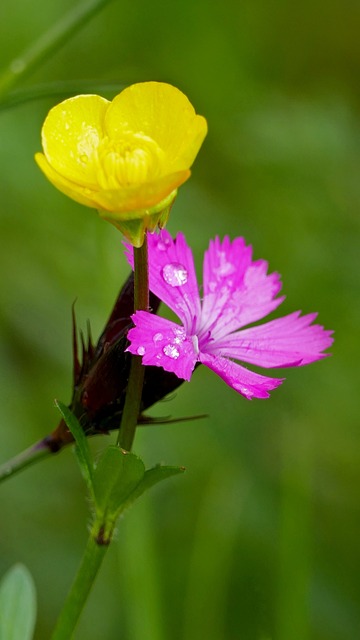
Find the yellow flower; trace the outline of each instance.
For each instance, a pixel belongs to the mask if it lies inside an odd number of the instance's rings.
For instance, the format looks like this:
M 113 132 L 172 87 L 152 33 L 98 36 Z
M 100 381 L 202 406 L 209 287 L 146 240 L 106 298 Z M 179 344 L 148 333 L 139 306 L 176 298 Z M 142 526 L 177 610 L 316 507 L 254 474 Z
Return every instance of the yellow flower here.
M 166 222 L 178 187 L 189 178 L 191 166 L 207 133 L 207 124 L 204 118 L 196 113 L 186 96 L 172 85 L 155 82 L 146 82 L 132 85 L 116 96 L 112 102 L 97 95 L 81 95 L 65 100 L 50 110 L 42 128 L 43 153 L 36 153 L 35 159 L 47 178 L 61 191 L 81 204 L 97 209 L 101 217 L 111 222 L 136 246 L 141 246 L 146 229 L 154 230 L 158 224 L 161 228 Z

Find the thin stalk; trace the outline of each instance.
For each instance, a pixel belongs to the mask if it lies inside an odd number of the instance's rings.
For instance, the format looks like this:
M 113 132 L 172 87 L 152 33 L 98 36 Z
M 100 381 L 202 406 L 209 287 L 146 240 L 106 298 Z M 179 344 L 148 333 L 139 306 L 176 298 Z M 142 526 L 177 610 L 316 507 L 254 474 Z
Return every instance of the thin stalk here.
M 59 80 L 51 82 L 45 82 L 33 85 L 29 87 L 24 87 L 11 91 L 9 95 L 3 98 L 0 103 L 0 110 L 4 110 L 12 108 L 25 103 L 45 98 L 50 98 L 63 99 L 71 96 L 75 94 L 90 93 L 96 93 L 102 95 L 107 94 L 110 96 L 123 90 L 126 85 L 122 83 L 101 83 L 97 80 L 85 80 L 79 79 L 77 80 L 67 80 L 63 81 Z
M 52 54 L 57 50 L 77 31 L 107 4 L 111 1 L 109 0 L 87 0 L 72 9 L 17 58 L 12 61 L 9 66 L 0 76 L 0 101 L 15 86 L 26 76 L 45 61 Z
M 11 477 L 18 472 L 36 462 L 41 458 L 43 458 L 53 453 L 45 438 L 27 449 L 10 460 L 0 465 L 0 482 L 1 482 Z
M 117 442 L 119 446 L 127 451 L 131 450 L 139 417 L 145 369 L 142 364 L 140 356 L 132 356 L 128 385 L 124 408 Z M 134 248 L 134 311 L 141 310 L 147 310 L 149 306 L 148 262 L 148 253 L 147 238 L 145 234 L 145 239 L 143 245 L 139 248 Z
M 59 617 L 54 631 L 51 640 L 69 640 L 72 636 L 80 616 L 106 552 L 109 546 L 109 541 L 105 545 L 101 539 L 100 532 L 97 536 L 93 529 L 91 533 L 78 571 Z
M 105 521 L 101 527 L 97 521 L 92 529 L 82 561 L 57 623 L 55 630 L 52 636 L 52 640 L 69 640 L 75 628 L 111 540 L 111 534 L 104 540 L 104 533 L 107 524 Z M 134 437 L 137 424 L 141 400 L 144 372 L 139 356 L 133 356 L 126 398 L 119 435 L 118 444 L 124 449 L 130 451 Z M 134 310 L 147 309 L 149 304 L 147 237 L 142 247 L 134 250 Z

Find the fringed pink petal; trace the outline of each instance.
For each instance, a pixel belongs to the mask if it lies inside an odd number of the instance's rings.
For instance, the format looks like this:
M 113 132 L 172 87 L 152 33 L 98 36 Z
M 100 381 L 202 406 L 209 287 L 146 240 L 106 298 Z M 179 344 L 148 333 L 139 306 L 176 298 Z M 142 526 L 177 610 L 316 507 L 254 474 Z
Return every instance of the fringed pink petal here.
M 200 316 L 201 310 L 199 292 L 192 252 L 188 246 L 184 237 L 180 232 L 174 241 L 171 236 L 165 229 L 158 233 L 148 234 L 149 274 L 149 288 L 156 295 L 180 318 L 186 329 L 187 333 L 194 333 L 196 324 Z M 126 258 L 133 268 L 133 248 L 126 244 Z
M 278 387 L 283 381 L 283 379 L 273 378 L 267 377 L 251 371 L 232 361 L 226 358 L 209 354 L 200 354 L 200 361 L 216 373 L 231 387 L 247 399 L 258 398 L 263 399 L 269 397 L 269 392 Z
M 127 350 L 133 354 L 142 356 L 142 363 L 146 365 L 159 366 L 163 367 L 166 371 L 175 373 L 178 377 L 186 380 L 190 380 L 197 358 L 192 339 L 187 336 L 184 328 L 175 323 L 145 311 L 137 311 L 132 317 L 135 327 L 129 330 L 128 337 L 130 344 Z
M 305 365 L 325 357 L 330 354 L 321 353 L 333 344 L 332 331 L 326 331 L 322 326 L 311 323 L 317 318 L 317 313 L 300 316 L 300 311 L 255 327 L 239 331 L 207 345 L 207 352 L 234 358 L 238 360 L 266 368 L 275 367 L 285 367 Z
M 216 340 L 248 324 L 266 316 L 281 304 L 283 298 L 274 299 L 281 289 L 280 276 L 275 273 L 267 275 L 268 264 L 263 260 L 252 262 L 252 248 L 246 246 L 243 238 L 238 238 L 231 242 L 227 236 L 222 242 L 217 238 L 211 242 L 204 258 L 204 295 L 201 325 L 199 335 L 200 342 L 211 334 L 211 338 Z

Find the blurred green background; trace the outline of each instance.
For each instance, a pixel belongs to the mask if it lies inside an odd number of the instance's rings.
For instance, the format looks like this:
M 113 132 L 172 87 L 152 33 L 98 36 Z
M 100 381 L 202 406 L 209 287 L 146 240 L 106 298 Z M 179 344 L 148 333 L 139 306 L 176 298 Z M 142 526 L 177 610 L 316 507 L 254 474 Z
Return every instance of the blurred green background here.
M 360 526 L 359 323 L 359 255 L 360 155 L 359 118 L 360 4 L 355 1 L 290 3 L 259 0 L 234 2 L 114 0 L 17 89 L 30 88 L 41 83 L 70 83 L 97 93 L 100 86 L 154 79 L 168 81 L 182 89 L 209 123 L 209 134 L 195 164 L 191 180 L 181 189 L 168 226 L 172 234 L 182 229 L 194 250 L 199 267 L 210 236 L 243 235 L 254 247 L 254 257 L 269 259 L 270 269 L 281 272 L 287 297 L 281 312 L 318 310 L 321 323 L 337 332 L 332 357 L 309 367 L 284 372 L 288 380 L 265 401 L 247 402 L 207 369 L 200 368 L 172 399 L 152 409 L 152 416 L 210 414 L 206 420 L 138 430 L 134 449 L 150 465 L 157 462 L 185 465 L 188 473 L 154 489 L 119 523 L 117 541 L 110 549 L 76 633 L 77 639 L 169 640 L 354 640 L 360 637 Z M 1 163 L 0 255 L 1 291 L 0 330 L 0 463 L 47 434 L 59 420 L 52 399 L 69 400 L 71 381 L 71 304 L 75 299 L 79 323 L 84 327 L 90 317 L 94 336 L 99 334 L 127 272 L 119 233 L 90 210 L 67 199 L 46 182 L 32 159 L 40 144 L 40 129 L 47 110 L 65 95 L 31 101 L 0 112 Z M 0 575 L 18 560 L 26 564 L 37 582 L 39 615 L 35 638 L 47 640 L 78 564 L 87 536 L 88 517 L 84 486 L 70 448 L 0 485 Z M 5 67 L 74 5 L 72 0 L 55 0 L 51 3 L 2 0 L 0 27 L 1 66 Z M 93 440 L 93 451 L 101 451 L 108 440 Z

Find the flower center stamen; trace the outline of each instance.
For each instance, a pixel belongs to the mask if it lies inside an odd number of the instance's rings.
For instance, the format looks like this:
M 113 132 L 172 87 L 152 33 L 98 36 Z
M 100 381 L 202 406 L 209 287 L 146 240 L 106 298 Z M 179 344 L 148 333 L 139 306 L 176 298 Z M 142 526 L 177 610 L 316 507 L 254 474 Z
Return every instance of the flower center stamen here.
M 157 178 L 161 173 L 163 161 L 164 153 L 157 143 L 149 137 L 141 133 L 133 133 L 129 132 L 123 134 L 122 138 L 115 140 L 111 140 L 107 137 L 102 139 L 96 151 L 97 171 L 97 177 L 100 188 L 105 189 L 116 189 L 144 183 Z
M 198 356 L 200 352 L 199 345 L 199 341 L 197 335 L 193 335 L 192 337 L 191 335 L 191 339 L 195 353 Z

